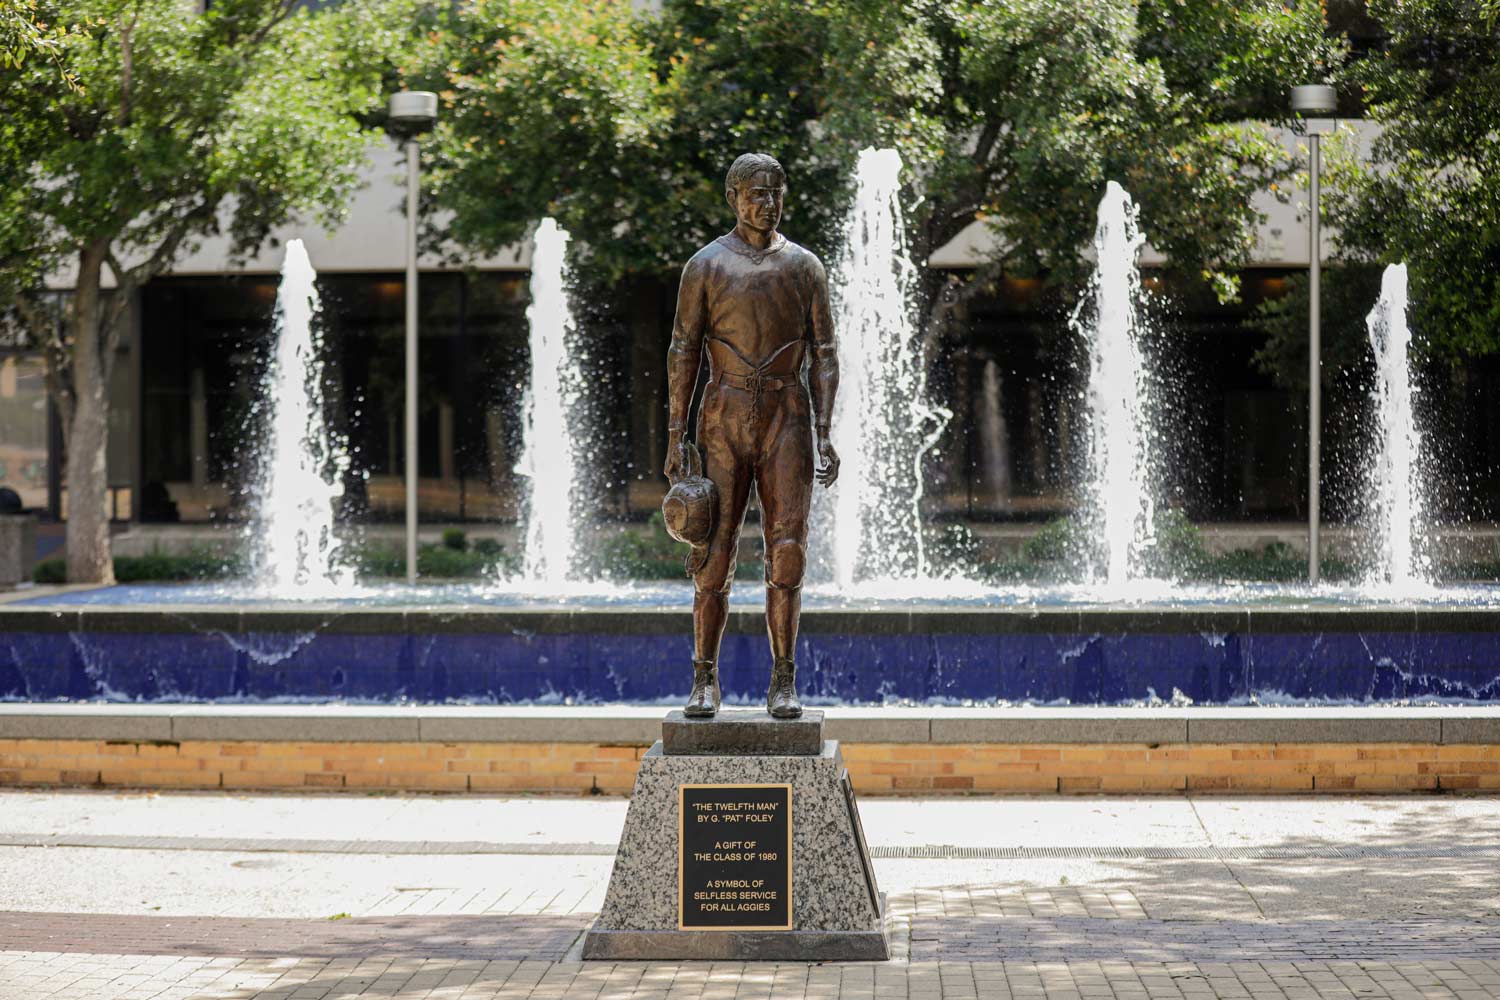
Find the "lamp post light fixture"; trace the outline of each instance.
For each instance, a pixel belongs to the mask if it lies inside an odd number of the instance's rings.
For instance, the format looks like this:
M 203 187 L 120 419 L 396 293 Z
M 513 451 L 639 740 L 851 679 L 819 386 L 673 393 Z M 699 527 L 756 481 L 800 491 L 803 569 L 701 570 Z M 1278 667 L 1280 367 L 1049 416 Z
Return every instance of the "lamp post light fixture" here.
M 1309 337 L 1309 386 L 1308 409 L 1309 455 L 1308 500 L 1308 564 L 1309 584 L 1316 585 L 1319 581 L 1321 398 L 1320 271 L 1321 257 L 1320 208 L 1320 135 L 1332 132 L 1331 122 L 1307 120 L 1306 127 L 1310 150 Z M 1333 86 L 1319 84 L 1296 86 L 1291 89 L 1292 111 L 1306 119 L 1330 115 L 1336 110 L 1336 92 Z
M 405 144 L 407 167 L 405 319 L 405 403 L 406 577 L 409 584 L 417 580 L 417 542 L 418 378 L 417 323 L 418 296 L 417 239 L 419 189 L 419 136 L 432 128 L 436 120 L 438 103 L 436 93 L 421 91 L 404 91 L 393 94 L 389 101 L 389 131 Z

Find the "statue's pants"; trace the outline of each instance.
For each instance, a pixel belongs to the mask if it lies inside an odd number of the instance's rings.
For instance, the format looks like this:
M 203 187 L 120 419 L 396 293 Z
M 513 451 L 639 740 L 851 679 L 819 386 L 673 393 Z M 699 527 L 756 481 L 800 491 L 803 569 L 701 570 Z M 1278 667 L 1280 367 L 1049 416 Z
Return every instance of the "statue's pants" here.
M 757 403 L 753 391 L 710 379 L 701 404 L 697 438 L 704 452 L 705 475 L 716 484 L 719 507 L 706 559 L 694 576 L 694 658 L 716 661 L 727 617 L 727 602 L 735 567 L 739 536 L 751 486 L 755 486 L 761 507 L 767 591 L 767 625 L 773 657 L 792 659 L 797 632 L 813 477 L 813 445 L 810 402 L 806 388 L 800 383 L 761 392 Z

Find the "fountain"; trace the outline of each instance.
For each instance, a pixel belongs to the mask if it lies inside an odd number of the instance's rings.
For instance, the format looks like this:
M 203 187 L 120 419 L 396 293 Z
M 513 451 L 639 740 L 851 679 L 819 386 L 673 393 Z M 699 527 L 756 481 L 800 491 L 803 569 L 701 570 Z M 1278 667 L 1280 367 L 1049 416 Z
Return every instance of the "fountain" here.
M 523 449 L 516 471 L 527 479 L 526 496 L 523 507 L 524 549 L 522 580 L 530 587 L 556 592 L 578 579 L 577 528 L 585 513 L 579 501 L 579 462 L 582 450 L 580 393 L 583 383 L 578 350 L 568 348 L 575 326 L 566 288 L 566 249 L 570 236 L 552 218 L 544 218 L 535 232 L 530 288 L 532 301 L 526 313 L 530 328 L 530 381 L 523 397 Z
M 1152 457 L 1145 408 L 1150 390 L 1140 345 L 1141 323 L 1138 307 L 1142 295 L 1137 256 L 1146 239 L 1139 230 L 1137 211 L 1125 189 L 1111 180 L 1100 203 L 1095 239 L 1097 262 L 1091 288 L 1092 317 L 1084 324 L 1075 313 L 1074 324 L 1089 344 L 1089 370 L 1087 398 L 1089 422 L 1088 477 L 1081 519 L 1091 540 L 1089 574 L 1092 582 L 1116 593 L 1139 573 L 1139 556 L 1150 539 L 1153 515 L 1151 492 Z
M 341 441 L 327 430 L 324 415 L 322 344 L 316 322 L 320 306 L 315 284 L 316 274 L 300 239 L 287 243 L 275 310 L 273 354 L 261 384 L 261 444 L 254 489 L 254 513 L 248 530 L 253 585 L 258 592 L 277 597 L 335 596 L 353 583 L 353 573 L 339 562 L 340 544 L 335 528 L 335 505 L 342 494 L 342 477 L 350 461 Z
M 1366 321 L 1377 372 L 1372 397 L 1375 418 L 1370 472 L 1372 540 L 1375 557 L 1366 585 L 1407 594 L 1432 589 L 1431 569 L 1418 547 L 1426 527 L 1426 483 L 1418 463 L 1423 451 L 1422 435 L 1416 423 L 1414 404 L 1418 391 L 1412 382 L 1409 354 L 1411 334 L 1406 322 L 1407 298 L 1407 270 L 1405 264 L 1389 265 L 1383 273 L 1380 298 Z
M 1183 585 L 1141 578 L 1152 518 L 1152 462 L 1135 259 L 1143 242 L 1128 195 L 1112 183 L 1101 203 L 1091 321 L 1074 323 L 1090 344 L 1091 483 L 1085 508 L 1100 545 L 1086 586 L 996 585 L 935 572 L 921 543 L 922 462 L 949 414 L 927 399 L 921 341 L 910 305 L 914 269 L 902 245 L 897 156 L 869 150 L 860 157 L 857 199 L 834 283 L 843 372 L 836 440 L 845 468 L 834 491 L 816 491 L 824 515 L 825 584 L 807 589 L 797 655 L 808 703 L 1159 705 L 1172 691 L 1199 705 L 1429 700 L 1500 702 L 1500 632 L 1472 610 L 1500 607 L 1496 586 L 1428 588 L 1414 535 L 1422 509 L 1408 375 L 1404 272 L 1393 270 L 1370 327 L 1383 378 L 1377 394 L 1384 416 L 1376 505 L 1389 538 L 1378 588 Z M 267 544 L 256 565 L 259 588 L 139 585 L 54 592 L 0 606 L 0 699 L 255 701 L 272 699 L 505 703 L 681 703 L 690 655 L 687 581 L 621 585 L 584 579 L 575 533 L 582 510 L 578 471 L 590 461 L 579 434 L 582 381 L 563 348 L 572 327 L 564 285 L 565 234 L 549 219 L 538 229 L 531 290 L 532 380 L 525 397 L 525 574 L 497 584 L 350 589 L 338 567 L 331 511 L 343 458 L 322 427 L 311 269 L 299 243 L 290 245 L 278 312 L 278 354 L 267 379 L 267 454 L 255 531 Z M 728 703 L 753 704 L 765 691 L 765 628 L 760 587 L 734 590 L 720 663 Z M 975 408 L 987 467 L 1002 477 L 1006 468 L 1003 393 L 1016 390 L 993 361 L 985 367 Z
M 923 461 L 952 415 L 928 399 L 926 369 L 921 333 L 914 319 L 913 296 L 916 273 L 906 249 L 904 213 L 900 201 L 901 156 L 893 149 L 865 149 L 858 155 L 855 201 L 846 226 L 844 246 L 831 283 L 841 376 L 832 441 L 842 460 L 840 479 L 830 500 L 821 497 L 813 528 L 815 537 L 831 538 L 827 573 L 839 588 L 896 580 L 916 581 L 930 576 L 922 538 Z

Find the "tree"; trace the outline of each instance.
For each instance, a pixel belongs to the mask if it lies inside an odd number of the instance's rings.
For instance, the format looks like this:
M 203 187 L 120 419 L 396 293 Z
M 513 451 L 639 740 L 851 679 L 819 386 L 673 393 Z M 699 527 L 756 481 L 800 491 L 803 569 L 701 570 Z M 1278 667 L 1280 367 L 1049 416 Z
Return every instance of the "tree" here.
M 651 238 L 639 224 L 653 185 L 644 174 L 654 161 L 648 155 L 665 120 L 661 92 L 629 0 L 468 0 L 436 13 L 432 29 L 407 72 L 407 86 L 438 91 L 441 103 L 435 134 L 428 146 L 423 190 L 427 205 L 452 213 L 429 217 L 423 241 L 455 253 L 494 252 L 523 238 L 532 224 L 545 215 L 553 216 L 616 274 L 625 269 L 616 247 L 634 249 Z
M 1338 379 L 1356 379 L 1369 373 L 1371 355 L 1366 319 L 1380 296 L 1381 269 L 1366 264 L 1342 263 L 1325 268 L 1320 286 L 1320 369 L 1324 386 L 1333 386 Z M 1264 300 L 1255 310 L 1253 323 L 1266 337 L 1254 356 L 1255 367 L 1281 386 L 1304 394 L 1308 388 L 1310 291 L 1307 275 L 1299 274 L 1287 279 L 1285 295 Z
M 628 23 L 622 6 L 551 3 L 463 4 L 491 16 L 458 16 L 449 27 L 462 58 L 442 69 L 455 96 L 473 79 L 507 79 L 514 102 L 476 115 L 456 107 L 441 142 L 451 170 L 475 183 L 438 191 L 436 204 L 455 210 L 454 235 L 500 234 L 499 215 L 514 220 L 578 207 L 565 222 L 604 270 L 671 268 L 725 225 L 721 175 L 735 154 L 756 147 L 780 156 L 793 178 L 785 228 L 824 254 L 837 246 L 854 155 L 864 145 L 895 145 L 912 170 L 912 246 L 919 260 L 976 221 L 990 223 L 997 237 L 993 254 L 970 280 L 956 279 L 960 296 L 974 293 L 999 272 L 1042 274 L 1061 285 L 1076 285 L 1093 231 L 1095 207 L 1107 180 L 1120 179 L 1140 203 L 1152 242 L 1182 268 L 1214 274 L 1224 295 L 1234 294 L 1228 270 L 1248 258 L 1258 220 L 1251 196 L 1289 177 L 1296 166 L 1265 127 L 1244 120 L 1284 114 L 1281 81 L 1324 72 L 1341 57 L 1316 5 L 1222 0 L 1115 0 L 1089 5 L 1051 0 L 994 3 L 977 0 L 671 0 Z M 614 54 L 612 78 L 585 91 L 535 58 L 543 40 L 559 36 L 587 54 L 596 40 Z M 558 154 L 501 159 L 527 128 L 541 128 Z M 489 34 L 496 6 L 528 13 L 510 19 L 504 46 Z M 571 95 L 565 116 L 556 116 L 535 86 Z M 956 297 L 934 295 L 936 321 Z M 495 204 L 494 192 L 532 196 Z
M 1354 262 L 1408 263 L 1414 329 L 1424 350 L 1450 359 L 1500 350 L 1500 169 L 1500 4 L 1478 0 L 1428 0 L 1418 3 L 1371 0 L 1369 12 L 1386 32 L 1385 45 L 1351 66 L 1348 79 L 1362 90 L 1368 117 L 1382 128 L 1367 155 L 1347 136 L 1329 156 L 1326 216 L 1335 229 L 1338 255 Z
M 66 554 L 70 581 L 111 582 L 105 450 L 109 405 L 107 389 L 127 310 L 138 289 L 201 238 L 223 232 L 239 254 L 261 246 L 274 226 L 303 215 L 334 223 L 355 184 L 371 140 L 368 124 L 382 103 L 382 75 L 404 42 L 408 14 L 398 0 L 351 4 L 313 15 L 293 0 L 218 0 L 202 15 L 178 0 L 82 0 L 55 5 L 67 30 L 59 43 L 61 65 L 87 83 L 85 92 L 47 86 L 46 68 L 31 60 L 0 78 L 0 181 L 0 300 L 19 315 L 32 341 L 46 351 L 49 390 L 61 413 L 66 450 L 69 511 Z M 43 308 L 42 281 L 66 265 L 77 272 L 63 324 Z
M 845 76 L 851 91 L 833 106 L 856 112 L 844 128 L 900 145 L 915 165 L 922 205 L 914 247 L 919 255 L 935 250 L 974 222 L 987 222 L 996 240 L 988 260 L 967 279 L 953 275 L 950 302 L 971 295 L 997 274 L 1040 275 L 1065 288 L 1079 288 L 1094 227 L 1096 207 L 1107 180 L 1119 180 L 1139 206 L 1146 234 L 1174 268 L 1212 279 L 1222 299 L 1235 296 L 1232 269 L 1248 260 L 1260 218 L 1251 201 L 1258 192 L 1278 187 L 1296 168 L 1268 127 L 1284 114 L 1278 80 L 1320 72 L 1338 58 L 1339 44 L 1327 38 L 1317 5 L 1283 6 L 1278 0 L 1173 2 L 1169 0 L 1118 0 L 1089 6 L 1050 0 L 1020 0 L 1014 3 L 907 4 L 902 22 L 868 25 L 841 48 L 854 71 Z M 937 79 L 892 107 L 852 99 L 856 93 L 880 92 L 879 81 L 900 73 L 898 40 L 914 34 L 925 38 Z

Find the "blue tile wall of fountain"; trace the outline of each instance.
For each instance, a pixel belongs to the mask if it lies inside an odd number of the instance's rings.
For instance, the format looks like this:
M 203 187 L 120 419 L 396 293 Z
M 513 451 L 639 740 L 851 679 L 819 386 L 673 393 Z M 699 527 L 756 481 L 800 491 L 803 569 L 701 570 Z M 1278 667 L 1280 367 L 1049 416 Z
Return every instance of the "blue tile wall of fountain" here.
M 936 616 L 850 612 L 806 616 L 798 648 L 802 692 L 813 703 L 957 703 L 1120 704 L 1184 696 L 1204 705 L 1270 700 L 1365 702 L 1413 699 L 1500 701 L 1500 629 L 1471 612 L 1448 629 L 1404 615 L 1309 613 L 1262 628 L 1242 611 L 1206 625 L 1201 614 L 1158 611 L 1147 617 L 1084 613 L 1041 619 L 962 610 Z M 37 615 L 0 611 L 0 699 L 14 700 L 479 702 L 674 702 L 686 693 L 690 647 L 686 615 L 613 613 L 397 614 L 320 618 L 304 613 L 248 612 L 195 620 L 192 615 Z M 721 656 L 725 694 L 730 702 L 755 703 L 763 697 L 770 660 L 759 615 L 735 613 Z

